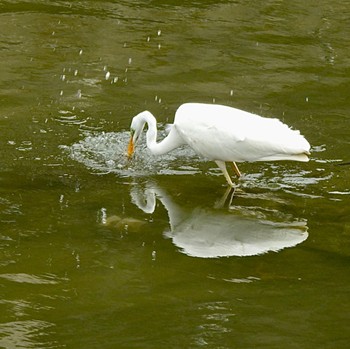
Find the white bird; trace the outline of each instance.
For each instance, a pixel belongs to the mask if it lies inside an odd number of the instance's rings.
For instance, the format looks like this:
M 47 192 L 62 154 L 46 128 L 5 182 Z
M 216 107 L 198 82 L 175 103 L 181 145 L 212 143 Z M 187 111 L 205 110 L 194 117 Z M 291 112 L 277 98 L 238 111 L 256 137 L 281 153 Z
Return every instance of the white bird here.
M 186 144 L 192 148 L 197 154 L 215 162 L 221 170 L 230 186 L 235 187 L 226 168 L 226 162 L 232 162 L 234 171 L 239 178 L 241 174 L 235 162 L 245 162 L 287 160 L 307 162 L 310 151 L 310 144 L 297 130 L 293 130 L 276 118 L 267 118 L 227 106 L 211 104 L 189 103 L 181 105 L 177 110 L 169 134 L 161 142 L 157 143 L 157 123 L 155 117 L 148 111 L 141 112 L 132 119 L 131 126 L 131 137 L 128 147 L 128 158 L 132 157 L 134 149 L 146 123 L 148 127 L 146 138 L 147 147 L 153 155 L 161 155 L 167 153 L 180 146 Z

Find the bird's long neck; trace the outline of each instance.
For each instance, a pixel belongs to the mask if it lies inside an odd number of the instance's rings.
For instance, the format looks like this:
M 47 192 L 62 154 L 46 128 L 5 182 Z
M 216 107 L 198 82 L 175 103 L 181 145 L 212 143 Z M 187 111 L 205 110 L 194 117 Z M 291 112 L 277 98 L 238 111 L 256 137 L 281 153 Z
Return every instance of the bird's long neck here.
M 183 144 L 182 140 L 177 134 L 176 130 L 172 129 L 167 137 L 165 137 L 162 141 L 158 143 L 156 142 L 157 138 L 157 123 L 155 118 L 150 112 L 145 112 L 144 116 L 144 120 L 148 126 L 148 130 L 146 134 L 146 142 L 148 147 L 152 154 L 157 155 L 162 155 L 167 153 Z

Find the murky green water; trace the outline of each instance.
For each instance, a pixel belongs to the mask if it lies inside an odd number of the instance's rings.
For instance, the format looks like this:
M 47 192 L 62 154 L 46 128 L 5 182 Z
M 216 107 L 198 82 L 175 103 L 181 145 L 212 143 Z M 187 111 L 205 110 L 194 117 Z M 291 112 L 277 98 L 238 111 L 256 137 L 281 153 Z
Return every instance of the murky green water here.
M 0 348 L 348 348 L 350 311 L 350 185 L 349 166 L 338 165 L 349 160 L 349 67 L 350 27 L 348 21 L 349 6 L 344 1 L 263 1 L 157 1 L 0 1 L 0 160 Z M 143 147 L 131 164 L 124 157 L 131 117 L 147 108 L 158 117 L 161 128 L 172 119 L 177 106 L 189 101 L 222 103 L 266 116 L 280 118 L 302 132 L 313 146 L 312 162 L 241 164 L 240 190 L 233 198 L 227 193 L 224 179 L 213 163 L 203 162 L 186 148 L 160 158 L 151 157 Z

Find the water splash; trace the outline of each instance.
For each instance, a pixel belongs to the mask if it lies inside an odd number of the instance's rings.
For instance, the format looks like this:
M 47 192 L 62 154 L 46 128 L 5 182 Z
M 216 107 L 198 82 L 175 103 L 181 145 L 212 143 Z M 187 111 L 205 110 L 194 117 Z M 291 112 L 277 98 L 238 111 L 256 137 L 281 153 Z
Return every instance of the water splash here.
M 60 146 L 67 151 L 72 159 L 84 165 L 95 172 L 103 174 L 106 173 L 114 173 L 122 177 L 139 177 L 160 174 L 164 175 L 194 174 L 200 172 L 199 167 L 202 160 L 190 149 L 186 147 L 176 149 L 170 153 L 162 156 L 153 156 L 148 150 L 145 144 L 145 141 L 141 139 L 138 144 L 133 159 L 128 160 L 126 152 L 130 136 L 130 132 L 107 133 L 86 133 L 86 137 L 78 142 L 70 146 Z

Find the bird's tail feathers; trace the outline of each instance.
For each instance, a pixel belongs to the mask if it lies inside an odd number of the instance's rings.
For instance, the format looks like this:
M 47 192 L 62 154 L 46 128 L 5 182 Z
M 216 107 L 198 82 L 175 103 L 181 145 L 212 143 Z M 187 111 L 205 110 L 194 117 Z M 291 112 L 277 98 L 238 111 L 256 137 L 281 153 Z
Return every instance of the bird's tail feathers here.
M 276 154 L 264 157 L 258 159 L 258 161 L 270 161 L 287 160 L 304 162 L 308 162 L 309 160 L 308 153 L 300 153 L 298 154 Z

